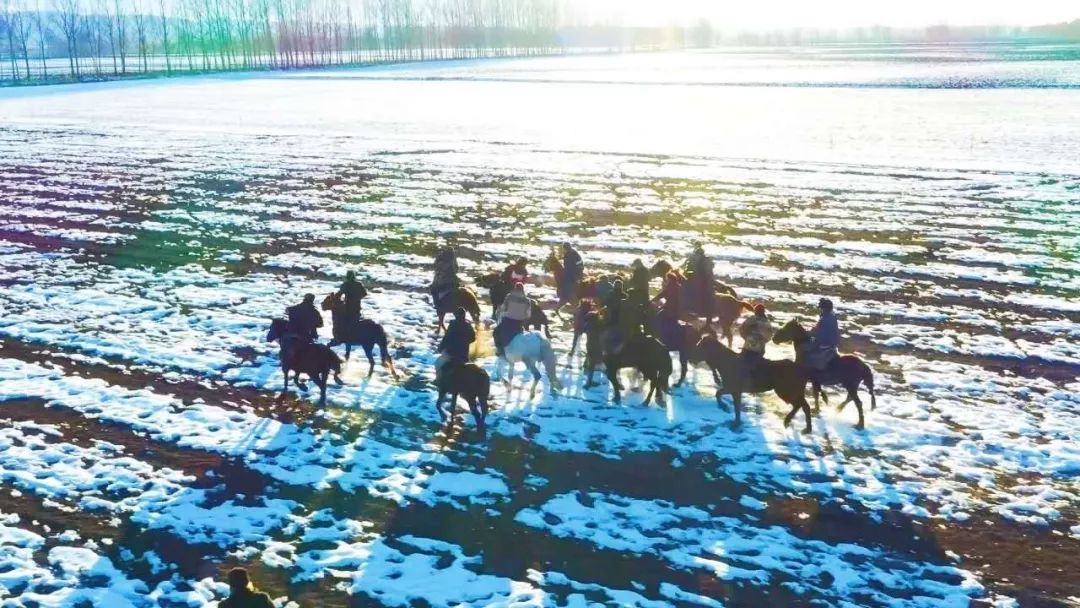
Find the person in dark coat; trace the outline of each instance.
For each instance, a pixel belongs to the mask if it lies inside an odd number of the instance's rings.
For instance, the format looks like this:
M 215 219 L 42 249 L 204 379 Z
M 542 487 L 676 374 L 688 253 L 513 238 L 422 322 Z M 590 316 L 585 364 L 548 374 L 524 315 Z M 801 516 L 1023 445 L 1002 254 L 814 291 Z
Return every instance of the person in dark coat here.
M 297 339 L 308 342 L 314 342 L 318 336 L 318 329 L 324 326 L 321 314 L 314 305 L 314 294 L 305 294 L 302 302 L 286 309 L 288 322 L 286 331 Z
M 275 608 L 267 594 L 256 590 L 250 581 L 247 570 L 243 568 L 234 568 L 228 574 L 228 582 L 230 589 L 230 596 L 219 604 L 219 608 Z
M 840 338 L 840 332 L 832 301 L 827 298 L 821 298 L 819 302 L 819 319 L 811 331 L 811 341 L 809 346 L 807 363 L 815 370 L 824 370 L 833 359 L 839 356 L 837 351 Z
M 476 340 L 476 333 L 471 324 L 467 321 L 465 308 L 459 307 L 454 311 L 454 319 L 450 322 L 437 350 L 441 354 L 435 363 L 436 377 L 436 382 L 440 383 L 445 369 L 467 363 L 469 359 L 469 353 L 470 345 Z
M 677 272 L 671 271 L 665 275 L 661 291 L 650 301 L 654 303 L 660 303 L 660 307 L 657 313 L 657 323 L 662 341 L 666 344 L 672 344 L 678 341 L 678 335 L 680 331 L 679 323 L 682 313 L 681 304 L 682 286 L 680 276 Z
M 456 252 L 453 247 L 447 246 L 442 249 L 434 259 L 434 266 L 433 279 L 429 289 L 434 303 L 437 308 L 443 297 L 453 289 L 460 286 L 461 282 L 457 275 L 459 271 Z
M 689 309 L 704 315 L 706 319 L 711 321 L 714 289 L 714 268 L 713 261 L 707 256 L 701 243 L 695 243 L 693 251 L 687 258 L 685 268 L 687 279 L 686 285 Z
M 557 286 L 559 297 L 564 300 L 572 300 L 578 285 L 584 275 L 584 263 L 580 254 L 572 247 L 570 243 L 563 243 L 562 248 L 562 253 L 563 275 L 561 284 Z
M 343 320 L 345 324 L 350 326 L 356 323 L 360 320 L 362 313 L 361 314 L 362 299 L 367 296 L 367 291 L 363 284 L 357 279 L 354 271 L 348 271 L 345 280 L 334 296 L 343 300 L 344 310 Z
M 613 284 L 611 291 L 603 301 L 604 313 L 603 317 L 604 333 L 603 345 L 605 351 L 614 354 L 620 352 L 624 343 L 623 323 L 624 311 L 627 301 L 627 296 L 621 280 L 616 280 Z
M 649 271 L 640 258 L 636 258 L 631 265 L 631 272 L 630 285 L 627 293 L 631 302 L 644 307 L 649 303 L 649 285 L 651 277 Z

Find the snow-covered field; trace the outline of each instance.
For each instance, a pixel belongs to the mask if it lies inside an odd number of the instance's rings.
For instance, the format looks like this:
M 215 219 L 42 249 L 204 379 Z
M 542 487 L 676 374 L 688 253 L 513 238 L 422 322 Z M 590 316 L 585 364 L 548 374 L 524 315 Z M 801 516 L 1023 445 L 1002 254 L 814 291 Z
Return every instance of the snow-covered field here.
M 835 150 L 828 131 L 771 132 L 775 153 L 732 159 L 729 141 L 710 149 L 669 139 L 654 125 L 624 132 L 599 154 L 586 143 L 660 98 L 650 86 L 602 125 L 559 119 L 569 101 L 542 110 L 536 103 L 605 88 L 592 84 L 382 81 L 326 75 L 319 78 L 207 78 L 154 83 L 85 85 L 0 95 L 0 606 L 213 606 L 223 595 L 222 570 L 244 564 L 282 606 L 538 605 L 881 606 L 1064 605 L 1080 592 L 1072 570 L 1080 550 L 1080 175 L 1063 170 L 1036 171 L 1039 145 L 1055 167 L 1080 167 L 1074 138 L 1054 151 L 1044 146 L 1080 131 L 1078 120 L 1051 110 L 1080 100 L 1078 91 L 1037 92 L 1045 107 L 968 119 L 968 128 L 1001 137 L 977 147 L 944 131 L 909 131 L 910 117 L 896 119 L 896 163 L 866 162 L 858 149 Z M 854 430 L 855 412 L 824 406 L 809 437 L 782 427 L 780 402 L 769 396 L 751 397 L 744 428 L 732 430 L 706 370 L 694 370 L 664 409 L 642 407 L 640 392 L 614 407 L 607 388 L 584 390 L 577 366 L 559 367 L 566 390 L 556 397 L 496 386 L 488 440 L 476 437 L 470 417 L 457 429 L 443 429 L 432 404 L 434 318 L 424 292 L 432 253 L 445 241 L 458 245 L 470 278 L 521 252 L 538 264 L 554 243 L 575 241 L 592 269 L 622 270 L 634 259 L 682 258 L 693 238 L 704 238 L 722 276 L 745 298 L 768 302 L 778 325 L 795 315 L 810 322 L 814 302 L 824 294 L 837 300 L 849 350 L 863 354 L 878 374 L 878 404 L 864 432 Z M 274 401 L 281 384 L 274 345 L 263 342 L 268 321 L 306 292 L 329 293 L 351 268 L 372 288 L 365 311 L 388 329 L 402 381 L 353 358 L 324 410 L 309 397 Z M 941 91 L 858 91 L 839 102 L 853 122 L 916 93 L 937 106 L 942 125 L 979 100 L 1007 108 L 1018 91 L 970 91 L 967 98 L 935 98 Z M 819 92 L 742 89 L 723 93 L 744 109 L 762 96 L 810 96 L 809 123 Z M 520 117 L 503 107 L 484 124 L 489 96 L 531 99 Z M 556 323 L 556 346 L 564 363 L 570 334 Z M 605 89 L 612 100 L 633 91 L 620 83 Z M 711 90 L 679 105 L 711 104 Z M 551 300 L 552 288 L 538 283 L 533 292 Z M 792 356 L 789 348 L 772 346 L 770 357 Z

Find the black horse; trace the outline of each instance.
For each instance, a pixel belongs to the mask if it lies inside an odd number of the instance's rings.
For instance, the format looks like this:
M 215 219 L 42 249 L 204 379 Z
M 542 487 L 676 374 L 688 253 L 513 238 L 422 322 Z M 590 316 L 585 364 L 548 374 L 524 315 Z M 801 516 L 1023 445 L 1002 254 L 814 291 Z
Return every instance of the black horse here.
M 369 377 L 373 373 L 375 365 L 373 353 L 375 345 L 379 347 L 382 365 L 387 368 L 396 380 L 397 374 L 392 358 L 389 352 L 387 336 L 382 326 L 373 320 L 362 318 L 349 327 L 345 319 L 344 304 L 331 292 L 321 303 L 321 309 L 331 311 L 333 322 L 333 339 L 328 345 L 332 347 L 341 344 L 346 345 L 345 360 L 349 359 L 352 345 L 358 345 L 363 349 L 369 362 Z
M 493 317 L 511 290 L 512 286 L 503 281 L 500 273 L 492 272 L 477 277 L 475 282 L 478 287 L 488 289 L 489 300 L 491 304 Z M 531 304 L 531 312 L 530 317 L 524 325 L 526 331 L 533 329 L 544 332 L 546 338 L 551 339 L 550 328 L 550 320 L 535 299 L 529 297 Z
M 822 385 L 842 385 L 847 391 L 847 398 L 837 407 L 841 411 L 848 402 L 854 402 L 858 411 L 859 420 L 856 428 L 863 429 L 865 425 L 863 405 L 858 393 L 859 384 L 865 384 L 871 397 L 871 409 L 876 409 L 876 397 L 872 370 L 863 360 L 854 355 L 843 355 L 833 359 L 823 371 L 811 372 L 810 377 L 815 403 L 815 411 L 818 411 L 818 396 L 828 404 L 827 394 L 822 390 Z M 781 328 L 773 337 L 773 342 L 779 344 L 792 342 L 796 352 L 796 361 L 803 364 L 811 339 L 809 332 L 800 325 L 797 320 L 792 319 Z
M 442 407 L 442 402 L 448 393 L 450 397 L 449 411 L 451 426 L 456 418 L 456 404 L 459 396 L 463 397 L 466 401 L 477 425 L 477 429 L 482 436 L 486 434 L 486 417 L 489 410 L 490 390 L 490 379 L 486 371 L 474 364 L 469 363 L 445 369 L 442 374 L 442 380 L 438 386 L 438 396 L 435 407 L 444 421 L 447 417 L 446 413 Z
M 649 383 L 650 387 L 642 405 L 649 405 L 655 393 L 658 405 L 665 405 L 665 396 L 670 389 L 668 381 L 673 370 L 670 356 L 666 347 L 657 339 L 639 334 L 629 339 L 618 352 L 612 352 L 603 346 L 604 340 L 598 323 L 587 323 L 586 328 L 586 367 L 587 375 L 586 388 L 593 386 L 594 362 L 601 357 L 605 367 L 605 374 L 612 386 L 614 403 L 621 403 L 621 385 L 618 378 L 618 371 L 624 368 L 632 368 L 638 370 Z M 603 348 L 603 353 L 599 358 L 594 351 L 598 348 Z
M 279 355 L 281 367 L 284 375 L 284 385 L 279 400 L 283 400 L 287 392 L 290 371 L 295 372 L 294 380 L 303 391 L 307 386 L 300 381 L 300 373 L 307 374 L 320 387 L 320 405 L 325 405 L 328 379 L 331 373 L 339 385 L 343 384 L 339 376 L 343 362 L 332 349 L 322 344 L 303 342 L 298 340 L 286 338 L 285 333 L 288 321 L 278 318 L 272 320 L 266 338 L 268 342 L 278 341 L 280 346 Z

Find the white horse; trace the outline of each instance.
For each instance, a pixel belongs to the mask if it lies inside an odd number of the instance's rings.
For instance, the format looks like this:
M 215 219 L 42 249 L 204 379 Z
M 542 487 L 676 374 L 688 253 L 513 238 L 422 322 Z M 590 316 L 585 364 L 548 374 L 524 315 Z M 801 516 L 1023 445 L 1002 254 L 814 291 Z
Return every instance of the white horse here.
M 497 359 L 495 371 L 495 381 L 501 379 L 505 366 L 509 363 L 509 372 L 505 381 L 508 391 L 514 375 L 514 370 L 517 362 L 523 362 L 533 376 L 533 380 L 530 390 L 530 399 L 534 398 L 541 374 L 537 367 L 537 363 L 542 363 L 547 374 L 552 396 L 562 388 L 557 375 L 557 366 L 556 357 L 550 342 L 538 332 L 531 331 L 516 335 L 504 349 L 504 356 Z

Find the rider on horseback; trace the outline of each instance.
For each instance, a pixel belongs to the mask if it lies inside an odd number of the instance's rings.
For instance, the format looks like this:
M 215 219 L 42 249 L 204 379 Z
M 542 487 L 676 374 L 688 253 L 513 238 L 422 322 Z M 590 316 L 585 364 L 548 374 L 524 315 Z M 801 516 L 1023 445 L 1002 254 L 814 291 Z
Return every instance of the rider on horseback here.
M 321 315 L 314 305 L 314 294 L 305 294 L 302 302 L 286 309 L 287 318 L 286 335 L 291 338 L 307 342 L 314 342 L 318 336 L 318 328 L 323 327 L 323 320 Z
M 704 303 L 704 309 L 697 311 L 703 313 L 707 320 L 711 320 L 712 309 L 714 276 L 713 275 L 713 261 L 706 255 L 703 245 L 699 242 L 695 242 L 693 250 L 686 260 L 684 269 L 687 276 L 688 297 L 694 302 L 700 302 Z
M 757 376 L 764 360 L 764 356 L 767 343 L 772 337 L 774 332 L 769 319 L 766 314 L 766 307 L 759 302 L 753 309 L 754 314 L 745 320 L 740 327 L 739 332 L 744 341 L 741 353 L 742 358 L 750 373 L 752 379 Z
M 563 275 L 562 280 L 557 287 L 558 296 L 563 300 L 568 301 L 572 300 L 578 285 L 584 275 L 584 263 L 580 254 L 567 242 L 562 244 L 562 253 Z
M 679 273 L 670 270 L 664 277 L 663 284 L 661 290 L 651 301 L 652 303 L 663 302 L 657 312 L 657 323 L 663 342 L 672 344 L 679 331 L 679 322 L 681 318 L 681 297 L 682 287 Z
M 531 303 L 524 291 L 524 285 L 518 281 L 505 299 L 496 314 L 498 322 L 493 334 L 497 355 L 503 357 L 503 350 L 515 336 L 523 332 L 525 323 L 531 316 Z
M 604 350 L 609 353 L 614 354 L 621 351 L 627 337 L 624 333 L 624 319 L 628 296 L 624 290 L 622 280 L 616 280 L 613 284 L 610 292 L 602 303 L 604 308 Z
M 475 330 L 467 321 L 465 308 L 459 307 L 454 311 L 454 319 L 450 322 L 437 350 L 440 354 L 435 363 L 436 379 L 436 384 L 441 386 L 444 370 L 449 366 L 456 367 L 467 363 L 469 359 L 469 348 L 476 338 Z
M 358 323 L 362 315 L 361 310 L 361 304 L 362 300 L 367 294 L 366 289 L 361 282 L 357 280 L 355 272 L 351 270 L 347 272 L 345 280 L 334 295 L 335 299 L 343 300 L 343 314 L 342 319 L 345 327 L 351 327 Z
M 820 371 L 825 370 L 834 359 L 839 356 L 837 351 L 840 335 L 837 318 L 834 313 L 834 307 L 832 301 L 827 298 L 821 298 L 818 305 L 819 309 L 819 319 L 811 331 L 811 340 L 807 354 L 807 363 L 813 370 Z
M 649 283 L 651 278 L 649 270 L 644 264 L 640 258 L 636 258 L 631 265 L 631 270 L 630 287 L 628 291 L 628 296 L 631 302 L 643 306 L 647 305 L 649 301 Z
M 442 301 L 450 292 L 462 283 L 457 275 L 458 267 L 456 252 L 452 246 L 445 246 L 436 256 L 434 260 L 434 273 L 432 282 L 429 288 L 429 292 L 437 309 Z

